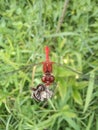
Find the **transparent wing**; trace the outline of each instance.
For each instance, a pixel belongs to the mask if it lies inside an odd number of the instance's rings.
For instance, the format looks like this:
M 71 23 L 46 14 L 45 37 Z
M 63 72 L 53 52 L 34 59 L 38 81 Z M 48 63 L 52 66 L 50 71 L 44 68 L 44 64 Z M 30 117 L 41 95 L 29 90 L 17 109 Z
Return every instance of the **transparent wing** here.
M 83 75 L 82 72 L 81 72 L 76 69 L 71 67 L 64 64 L 56 63 L 54 63 L 53 68 L 54 66 L 53 71 L 54 75 L 56 75 L 56 78 L 62 78 L 73 77 L 73 76 L 78 78 L 82 76 Z
M 12 85 L 16 84 L 16 86 L 17 86 L 19 82 L 25 82 L 23 83 L 27 82 L 25 81 L 30 82 L 30 78 L 32 75 L 32 70 L 34 66 L 37 66 L 41 64 L 42 63 L 38 63 L 36 64 L 37 63 L 34 63 L 27 65 L 19 67 L 17 65 L 14 70 L 12 66 L 5 65 L 4 67 L 4 64 L 0 64 L 0 76 L 1 74 L 0 79 L 0 85 L 2 86 L 6 85 L 4 86 L 9 86 L 11 83 Z
M 25 70 L 25 72 L 26 72 L 31 69 L 32 69 L 32 67 L 36 66 L 41 64 L 42 63 L 38 63 L 34 64 L 31 64 L 23 66 L 19 67 L 21 68 L 13 69 L 13 71 L 11 67 L 4 67 L 0 72 L 1 76 L 5 76 L 6 74 L 6 76 L 11 74 L 18 73 L 20 71 Z

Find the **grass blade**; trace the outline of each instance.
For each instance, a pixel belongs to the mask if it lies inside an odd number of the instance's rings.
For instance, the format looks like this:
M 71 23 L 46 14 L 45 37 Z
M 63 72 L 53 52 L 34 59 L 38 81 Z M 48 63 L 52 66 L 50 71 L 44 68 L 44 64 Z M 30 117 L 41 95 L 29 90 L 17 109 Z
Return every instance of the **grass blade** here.
M 83 112 L 87 112 L 85 111 L 87 110 L 90 103 L 93 91 L 94 86 L 94 82 L 95 74 L 94 72 L 91 72 L 90 75 L 89 83 L 87 91 L 85 103 Z
M 90 130 L 94 117 L 94 113 L 93 112 L 89 119 L 88 124 L 86 128 L 86 130 Z

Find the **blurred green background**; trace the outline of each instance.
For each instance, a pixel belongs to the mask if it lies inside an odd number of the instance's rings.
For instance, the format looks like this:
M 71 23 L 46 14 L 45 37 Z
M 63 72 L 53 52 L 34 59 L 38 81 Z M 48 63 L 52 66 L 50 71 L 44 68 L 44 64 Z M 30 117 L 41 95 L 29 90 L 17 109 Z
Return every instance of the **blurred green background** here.
M 56 33 L 58 22 L 61 15 L 64 3 L 64 0 L 0 0 L 0 130 L 98 130 L 98 64 L 98 0 L 70 0 L 63 23 L 59 32 L 60 33 Z M 51 50 L 50 54 L 51 60 L 61 64 L 66 65 L 77 71 L 82 72 L 82 74 L 76 73 L 67 68 L 54 65 L 53 72 L 56 78 L 55 82 L 56 86 L 55 94 L 51 100 L 46 102 L 39 103 L 31 99 L 31 95 L 30 86 L 36 87 L 41 81 L 40 79 L 42 75 L 42 66 L 31 67 L 22 69 L 13 73 L 12 71 L 21 68 L 30 64 L 35 64 L 44 61 L 45 57 L 44 48 L 46 45 L 50 46 Z

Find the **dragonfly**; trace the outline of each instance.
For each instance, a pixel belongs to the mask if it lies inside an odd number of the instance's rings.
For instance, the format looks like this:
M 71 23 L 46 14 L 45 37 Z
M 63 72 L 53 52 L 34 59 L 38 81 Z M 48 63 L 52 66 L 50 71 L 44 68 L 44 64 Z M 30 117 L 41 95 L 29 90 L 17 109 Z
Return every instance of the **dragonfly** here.
M 53 67 L 52 67 L 54 62 L 52 62 L 49 58 L 49 54 L 50 50 L 48 46 L 45 47 L 46 60 L 43 62 L 42 61 L 43 69 L 43 75 L 41 79 L 43 83 L 44 84 L 40 84 L 36 87 L 38 88 L 33 88 L 32 91 L 33 89 L 32 97 L 39 101 L 43 101 L 48 99 L 52 97 L 53 93 L 50 89 L 49 91 L 49 86 L 54 82 L 55 78 L 53 74 L 52 73 Z
M 31 97 L 37 101 L 44 101 L 49 99 L 54 95 L 52 90 L 50 89 L 52 85 L 52 83 L 53 85 L 55 81 L 55 77 L 53 73 L 53 65 L 55 64 L 59 66 L 64 67 L 62 64 L 59 64 L 55 62 L 52 62 L 50 59 L 50 49 L 47 45 L 45 48 L 45 61 L 35 64 L 30 64 L 32 65 L 25 66 L 16 70 L 15 70 L 8 72 L 7 73 L 12 73 L 17 72 L 22 69 L 29 68 L 33 67 L 34 66 L 42 65 L 42 70 L 43 76 L 42 74 L 41 80 L 42 82 L 35 87 L 32 87 L 31 90 L 32 90 Z M 76 73 L 80 74 L 82 73 L 75 70 L 68 66 L 65 66 L 66 68 Z M 6 75 L 6 72 L 5 74 Z

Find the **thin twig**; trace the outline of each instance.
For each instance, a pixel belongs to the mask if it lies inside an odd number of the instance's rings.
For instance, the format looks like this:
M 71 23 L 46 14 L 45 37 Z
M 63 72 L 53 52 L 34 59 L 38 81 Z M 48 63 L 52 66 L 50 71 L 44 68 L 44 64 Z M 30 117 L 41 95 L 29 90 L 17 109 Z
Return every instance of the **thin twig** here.
M 60 30 L 62 23 L 63 23 L 66 12 L 69 1 L 70 0 L 65 0 L 63 10 L 60 18 L 59 19 L 57 28 L 56 32 L 57 34 Z

